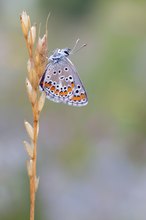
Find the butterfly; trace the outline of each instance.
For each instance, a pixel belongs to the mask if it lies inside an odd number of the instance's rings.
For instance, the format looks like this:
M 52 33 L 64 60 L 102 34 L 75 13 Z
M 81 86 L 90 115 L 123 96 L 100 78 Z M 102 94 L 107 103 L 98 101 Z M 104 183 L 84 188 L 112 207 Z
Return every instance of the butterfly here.
M 68 48 L 60 49 L 56 49 L 53 53 L 48 59 L 48 63 L 46 67 L 45 71 L 41 78 L 39 85 L 40 90 L 45 92 L 46 93 L 46 97 L 51 100 L 58 103 L 62 103 L 74 106 L 85 106 L 88 102 L 87 94 L 83 85 L 80 79 L 76 69 L 73 63 L 69 60 L 68 56 L 73 53 L 74 50 L 79 40 L 77 40 L 75 45 L 72 50 Z M 80 49 L 87 45 L 83 44 L 76 52 Z

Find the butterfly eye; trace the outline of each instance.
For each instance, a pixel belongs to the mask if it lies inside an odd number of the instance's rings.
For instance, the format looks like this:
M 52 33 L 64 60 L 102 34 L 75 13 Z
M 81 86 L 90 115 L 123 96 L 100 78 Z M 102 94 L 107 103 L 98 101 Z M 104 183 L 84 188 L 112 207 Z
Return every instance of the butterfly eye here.
M 63 52 L 67 55 L 69 55 L 68 51 L 66 50 Z

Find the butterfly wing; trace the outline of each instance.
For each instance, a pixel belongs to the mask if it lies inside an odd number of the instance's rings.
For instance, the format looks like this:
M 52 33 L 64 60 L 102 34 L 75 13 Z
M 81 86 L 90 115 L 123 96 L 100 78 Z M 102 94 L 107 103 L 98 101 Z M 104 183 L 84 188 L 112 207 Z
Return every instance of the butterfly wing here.
M 57 63 L 51 62 L 47 65 L 46 70 L 40 82 L 40 90 L 42 90 L 46 92 L 47 98 L 55 102 L 61 102 L 69 105 L 78 106 L 83 106 L 87 104 L 88 102 L 87 94 L 81 81 L 74 66 L 70 60 L 68 58 L 64 57 L 64 58 L 59 60 Z

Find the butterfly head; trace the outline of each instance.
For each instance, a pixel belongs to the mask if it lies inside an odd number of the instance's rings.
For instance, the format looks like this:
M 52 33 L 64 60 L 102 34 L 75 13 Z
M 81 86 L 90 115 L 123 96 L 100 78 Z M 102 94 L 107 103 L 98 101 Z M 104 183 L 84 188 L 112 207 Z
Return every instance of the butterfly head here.
M 62 49 L 58 49 L 58 54 L 60 54 L 62 56 L 66 56 L 66 57 L 70 55 L 71 49 L 69 48 L 66 48 Z
M 84 44 L 76 50 L 75 50 L 77 45 L 79 41 L 79 40 L 78 38 L 73 48 L 72 49 L 68 48 L 60 49 L 56 49 L 53 53 L 49 58 L 50 61 L 53 61 L 53 63 L 57 63 L 64 58 L 70 56 L 68 55 L 73 54 L 77 52 L 82 48 L 87 45 L 85 44 Z
M 56 49 L 53 53 L 49 58 L 49 60 L 53 61 L 55 63 L 62 59 L 62 58 L 67 57 L 70 55 L 71 51 L 71 49 L 67 48 L 63 48 L 65 49 Z

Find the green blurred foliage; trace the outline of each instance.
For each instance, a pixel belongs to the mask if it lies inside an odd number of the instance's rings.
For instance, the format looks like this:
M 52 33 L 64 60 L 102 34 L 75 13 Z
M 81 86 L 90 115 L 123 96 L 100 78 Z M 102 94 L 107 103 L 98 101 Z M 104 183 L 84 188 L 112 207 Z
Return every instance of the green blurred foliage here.
M 69 0 L 71 1 L 65 0 L 60 0 L 62 1 L 54 0 L 38 0 L 39 4 L 44 12 L 48 13 L 48 10 L 52 12 L 50 13 L 54 13 L 54 11 L 56 15 L 58 14 L 67 19 L 69 17 L 71 17 L 76 20 L 81 17 L 86 15 L 92 8 L 94 3 L 98 1 L 94 0 Z

